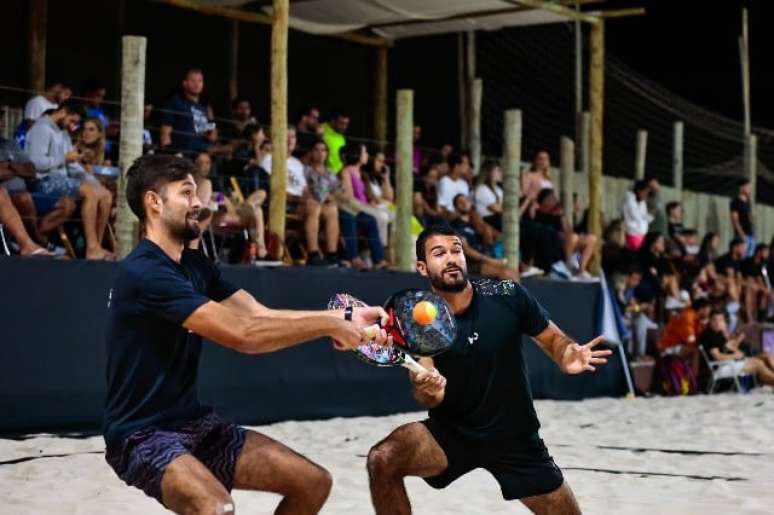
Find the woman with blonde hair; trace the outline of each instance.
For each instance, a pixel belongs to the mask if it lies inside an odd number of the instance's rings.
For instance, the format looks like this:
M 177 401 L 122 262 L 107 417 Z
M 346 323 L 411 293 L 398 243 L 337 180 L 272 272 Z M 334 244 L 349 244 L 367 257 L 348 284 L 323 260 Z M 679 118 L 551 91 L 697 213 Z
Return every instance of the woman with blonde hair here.
M 539 150 L 535 154 L 531 168 L 527 172 L 522 175 L 522 195 L 531 200 L 535 200 L 539 192 L 544 189 L 554 189 L 550 174 L 551 161 L 548 151 L 544 150 Z
M 76 146 L 80 151 L 82 156 L 81 162 L 85 170 L 90 173 L 93 173 L 93 166 L 109 166 L 110 162 L 105 160 L 106 138 L 106 133 L 105 128 L 100 120 L 96 118 L 88 118 L 84 122 L 77 141 Z

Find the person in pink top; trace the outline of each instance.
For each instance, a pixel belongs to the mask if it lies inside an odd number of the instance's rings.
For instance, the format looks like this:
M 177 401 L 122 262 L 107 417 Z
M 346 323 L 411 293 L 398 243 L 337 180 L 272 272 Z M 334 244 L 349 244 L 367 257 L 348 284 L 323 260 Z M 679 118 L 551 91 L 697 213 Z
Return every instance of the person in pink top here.
M 535 200 L 540 191 L 544 189 L 554 189 L 550 176 L 550 171 L 551 163 L 549 153 L 545 150 L 539 150 L 535 155 L 531 168 L 522 177 L 522 194 L 528 199 Z
M 355 208 L 360 212 L 366 213 L 376 220 L 378 227 L 380 241 L 383 247 L 388 245 L 388 240 L 390 217 L 389 211 L 380 208 L 378 199 L 368 197 L 368 186 L 361 170 L 369 162 L 369 154 L 365 146 L 361 144 L 355 144 L 344 148 L 341 150 L 342 161 L 348 160 L 351 164 L 344 163 L 345 165 L 341 172 L 342 188 L 346 195 L 356 202 Z

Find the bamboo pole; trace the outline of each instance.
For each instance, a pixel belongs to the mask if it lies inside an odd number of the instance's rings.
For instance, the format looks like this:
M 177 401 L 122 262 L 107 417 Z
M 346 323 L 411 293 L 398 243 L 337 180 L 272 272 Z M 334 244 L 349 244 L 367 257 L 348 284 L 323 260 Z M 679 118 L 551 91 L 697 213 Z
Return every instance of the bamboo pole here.
M 275 234 L 279 241 L 273 258 L 280 260 L 283 256 L 286 212 L 287 159 L 288 155 L 287 138 L 287 57 L 289 0 L 273 0 L 274 13 L 271 38 L 271 130 L 272 152 L 270 207 L 269 212 L 269 229 Z
M 573 193 L 574 189 L 575 159 L 575 145 L 572 139 L 562 136 L 560 140 L 560 179 L 562 204 L 565 216 L 574 225 Z
M 122 36 L 121 118 L 120 123 L 120 166 L 121 172 L 117 189 L 117 208 L 116 229 L 118 244 L 118 256 L 122 259 L 128 255 L 137 242 L 139 223 L 127 204 L 126 195 L 126 173 L 135 160 L 142 156 L 143 140 L 142 136 L 144 117 L 145 67 L 147 41 L 145 37 L 133 36 Z
M 469 147 L 471 156 L 471 162 L 473 169 L 473 174 L 477 175 L 480 168 L 481 154 L 481 112 L 483 85 L 482 79 L 477 78 L 472 81 L 471 90 L 470 131 L 469 129 L 470 140 Z
M 238 67 L 239 45 L 239 21 L 235 20 L 231 20 L 229 50 L 228 86 L 230 99 L 232 101 L 238 97 Z
M 742 78 L 742 86 L 744 114 L 744 125 L 745 135 L 751 134 L 751 119 L 750 96 L 750 74 L 749 51 L 748 24 L 747 8 L 742 8 L 742 34 L 739 39 L 740 58 Z
M 576 116 L 582 112 L 583 108 L 583 82 L 582 84 L 583 74 L 582 70 L 583 62 L 583 53 L 582 30 L 581 21 L 576 19 L 574 23 L 575 51 L 575 100 Z M 575 6 L 576 12 L 580 12 L 580 2 L 576 1 Z
M 461 32 L 458 35 L 458 54 L 457 58 L 458 66 L 458 87 L 459 105 L 460 127 L 460 147 L 464 148 L 468 141 L 468 126 L 467 87 L 465 65 L 465 34 Z
M 503 235 L 504 253 L 507 265 L 511 269 L 518 271 L 519 259 L 519 222 L 520 174 L 522 127 L 522 114 L 520 110 L 507 110 L 504 116 L 504 134 L 503 138 L 504 144 L 503 152 L 504 156 L 503 171 Z
M 588 177 L 589 170 L 590 146 L 591 114 L 588 111 L 584 111 L 577 117 L 576 125 L 577 137 L 579 144 L 577 149 L 579 165 L 579 170 Z
M 399 270 L 408 272 L 412 271 L 414 264 L 412 249 L 413 240 L 411 232 L 413 185 L 413 90 L 397 90 L 396 129 L 396 179 L 397 189 L 396 194 L 397 206 L 395 226 L 395 238 L 397 250 L 397 266 Z
M 590 65 L 590 84 L 589 88 L 591 117 L 589 173 L 588 177 L 589 185 L 589 233 L 595 235 L 600 243 L 602 234 L 603 143 L 604 86 L 604 63 L 605 59 L 604 36 L 604 21 L 600 20 L 597 24 L 592 26 L 590 41 L 591 60 Z M 601 265 L 600 246 L 595 252 L 590 264 L 591 272 L 595 274 L 599 273 Z
M 32 90 L 42 93 L 45 89 L 47 32 L 47 0 L 30 0 L 29 5 L 29 42 L 28 49 L 29 53 L 28 57 L 29 61 L 29 85 Z
M 674 187 L 677 193 L 678 199 L 682 198 L 683 184 L 683 149 L 684 125 L 682 121 L 675 121 L 673 127 L 673 177 Z
M 638 130 L 637 133 L 635 167 L 635 179 L 640 180 L 645 179 L 647 148 L 648 132 L 645 130 Z
M 755 134 L 751 134 L 745 137 L 744 156 L 744 161 L 745 177 L 750 181 L 751 191 L 750 199 L 751 205 L 755 203 L 757 188 L 757 137 Z
M 374 86 L 374 137 L 377 143 L 378 148 L 383 151 L 386 146 L 388 123 L 388 50 L 385 46 L 376 50 L 376 70 Z

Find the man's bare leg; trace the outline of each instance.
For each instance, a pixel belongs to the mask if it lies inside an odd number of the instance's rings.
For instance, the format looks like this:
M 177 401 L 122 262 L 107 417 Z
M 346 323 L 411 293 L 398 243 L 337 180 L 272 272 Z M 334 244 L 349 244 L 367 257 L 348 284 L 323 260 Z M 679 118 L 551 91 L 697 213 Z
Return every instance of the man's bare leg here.
M 305 201 L 305 218 L 304 222 L 307 251 L 311 254 L 315 254 L 320 252 L 319 245 L 319 231 L 321 208 L 320 203 L 313 199 L 310 198 Z
M 167 467 L 161 480 L 162 499 L 165 506 L 176 513 L 185 514 L 201 514 L 205 513 L 222 515 L 234 513 L 234 503 L 226 489 L 200 461 L 190 454 L 186 454 L 175 458 Z
M 326 202 L 322 208 L 322 217 L 325 224 L 326 242 L 325 240 L 326 253 L 330 254 L 334 254 L 337 252 L 340 234 L 338 208 L 336 203 L 332 202 Z
M 41 254 L 50 255 L 50 253 L 35 243 L 30 237 L 26 230 L 19 214 L 14 206 L 8 193 L 5 189 L 0 188 L 0 223 L 4 225 L 15 240 L 19 246 L 21 255 L 29 255 L 34 253 Z
M 534 513 L 538 515 L 580 515 L 581 511 L 573 493 L 566 481 L 556 490 L 544 495 L 528 497 L 520 499 L 523 504 Z
M 103 187 L 100 189 L 100 195 L 98 203 L 97 228 L 97 237 L 101 246 L 104 240 L 105 233 L 110 216 L 112 205 L 113 197 L 109 190 Z
M 764 384 L 774 386 L 774 371 L 770 370 L 764 361 L 764 360 L 757 357 L 748 359 L 744 367 L 745 372 L 755 375 L 759 381 Z
M 29 235 L 35 243 L 45 245 L 46 242 L 40 232 L 38 225 L 37 214 L 32 196 L 29 192 L 16 193 L 11 195 L 11 199 L 19 214 Z
M 407 476 L 432 477 L 441 473 L 448 467 L 447 457 L 428 429 L 422 423 L 411 423 L 399 427 L 385 439 L 374 446 L 369 452 L 367 462 L 372 500 L 377 515 L 406 515 L 412 513 L 403 478 Z
M 318 513 L 328 496 L 332 485 L 332 479 L 328 471 L 280 443 L 264 435 L 248 431 L 245 443 L 236 464 L 234 488 L 275 492 L 284 497 L 276 509 L 275 514 L 309 515 Z
M 54 209 L 45 215 L 40 222 L 40 231 L 43 235 L 47 235 L 59 227 L 72 217 L 75 212 L 77 205 L 75 201 L 68 197 L 62 197 L 56 204 Z

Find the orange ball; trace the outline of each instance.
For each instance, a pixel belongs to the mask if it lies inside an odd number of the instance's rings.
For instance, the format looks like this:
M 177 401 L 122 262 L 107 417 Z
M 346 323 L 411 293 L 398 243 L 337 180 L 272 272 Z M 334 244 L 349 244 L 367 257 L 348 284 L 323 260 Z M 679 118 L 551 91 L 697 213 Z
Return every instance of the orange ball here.
M 416 304 L 413 310 L 413 317 L 416 322 L 421 325 L 426 325 L 431 323 L 434 321 L 438 314 L 436 306 L 432 302 L 426 301 L 421 301 Z

